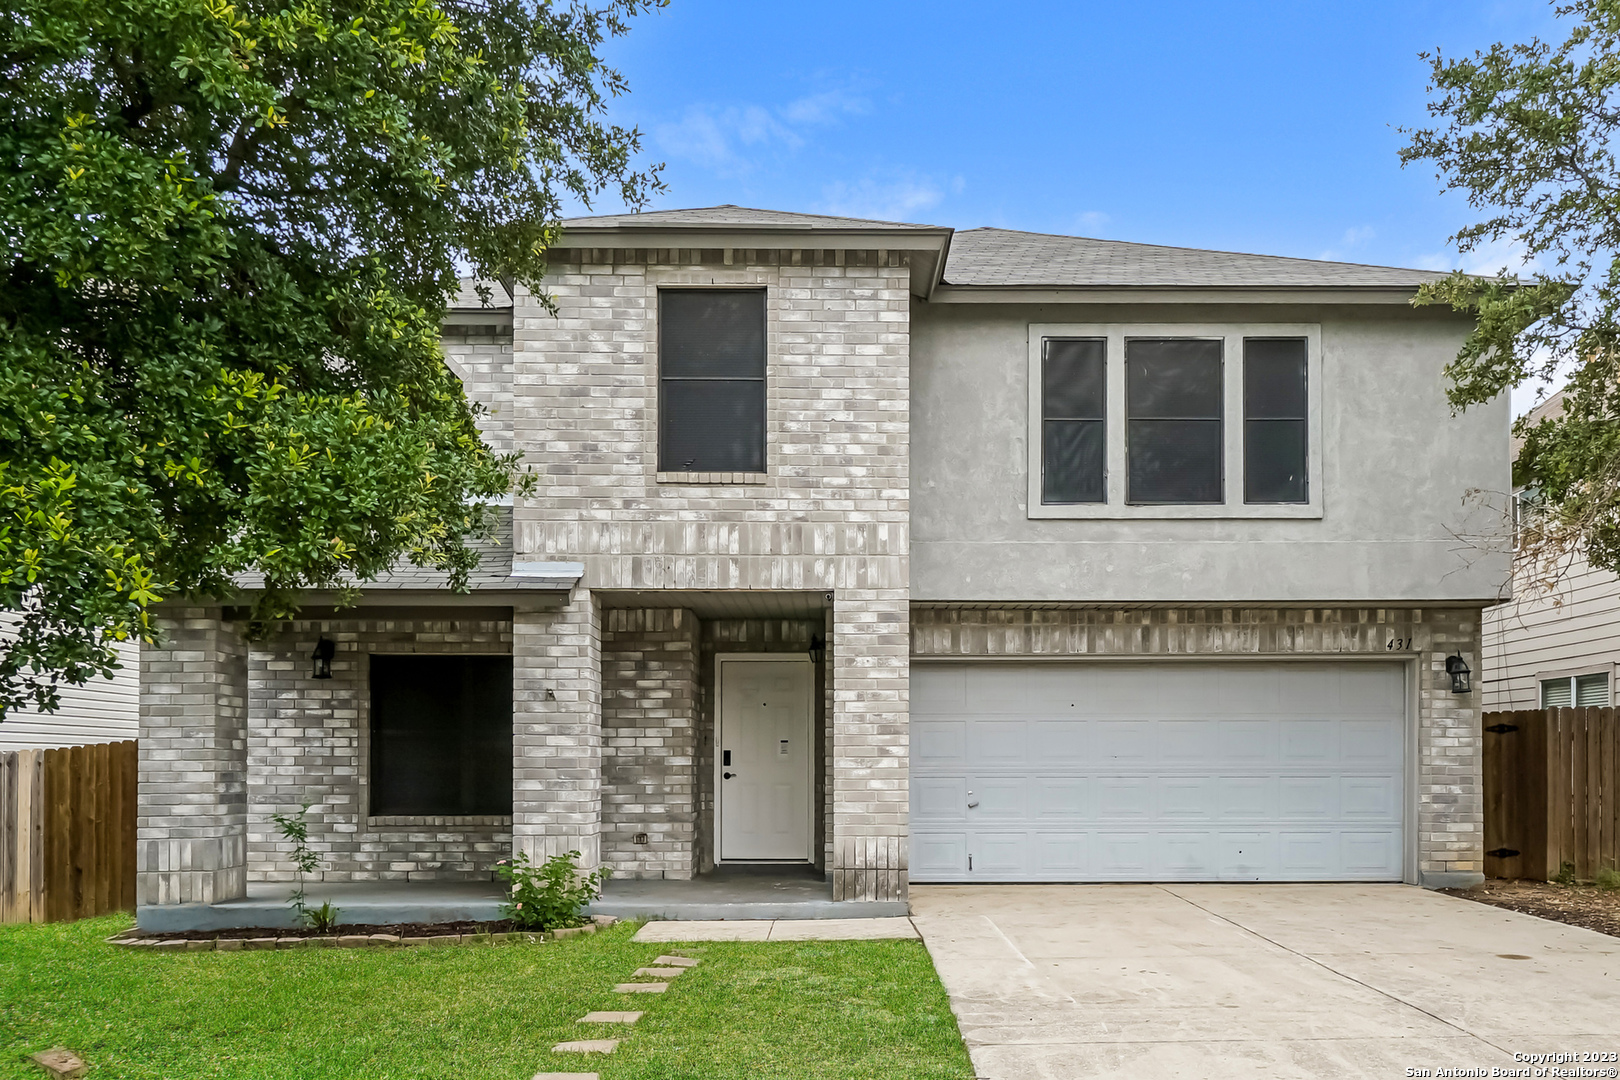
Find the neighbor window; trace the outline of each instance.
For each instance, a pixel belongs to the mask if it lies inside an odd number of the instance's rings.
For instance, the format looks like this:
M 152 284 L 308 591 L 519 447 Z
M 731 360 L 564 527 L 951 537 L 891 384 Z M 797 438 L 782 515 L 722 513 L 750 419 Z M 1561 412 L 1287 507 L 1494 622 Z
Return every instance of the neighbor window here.
M 764 290 L 670 289 L 659 291 L 659 470 L 667 472 L 765 472 L 766 359 L 765 296 Z
M 1219 339 L 1168 338 L 1128 338 L 1125 342 L 1127 431 L 1127 502 L 1134 504 L 1177 504 L 1222 503 L 1223 497 L 1223 342 Z
M 1042 502 L 1050 505 L 1106 502 L 1105 457 L 1106 340 L 1092 339 L 1046 339 L 1042 364 Z
M 1307 341 L 1303 338 L 1246 338 L 1244 342 L 1244 499 L 1246 503 L 1307 503 Z
M 510 656 L 429 656 L 410 654 L 370 656 L 371 722 L 371 814 L 376 815 L 449 816 L 508 815 L 512 812 L 513 722 L 513 665 Z
M 1540 684 L 1541 692 L 1541 704 L 1543 708 L 1584 707 L 1607 707 L 1610 703 L 1609 677 L 1607 673 L 1590 674 L 1542 680 Z

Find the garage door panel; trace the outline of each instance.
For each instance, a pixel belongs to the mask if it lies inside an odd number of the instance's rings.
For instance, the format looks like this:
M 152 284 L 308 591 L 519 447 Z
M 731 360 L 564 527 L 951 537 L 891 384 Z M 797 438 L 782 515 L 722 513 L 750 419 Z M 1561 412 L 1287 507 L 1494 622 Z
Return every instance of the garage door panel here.
M 1084 820 L 1095 816 L 1091 798 L 1095 785 L 1091 778 L 1076 776 L 1072 777 L 1037 777 L 1032 787 L 1036 816 L 1043 821 L 1067 821 Z
M 937 666 L 919 663 L 912 671 L 914 881 L 1400 880 L 1403 861 L 1405 698 L 1403 668 L 1397 664 L 1223 662 L 1131 664 L 1051 662 Z
M 915 764 L 927 768 L 962 768 L 967 764 L 966 745 L 968 722 L 964 720 L 933 720 L 914 718 L 911 725 L 912 759 Z
M 1021 719 L 998 720 L 980 720 L 970 726 L 967 741 L 968 758 L 976 766 L 1012 765 L 1023 768 L 1028 762 L 1026 743 L 1027 720 Z
M 965 822 L 967 818 L 967 783 L 965 777 L 919 777 L 912 781 L 912 795 L 916 816 L 924 821 L 940 823 L 953 822 Z

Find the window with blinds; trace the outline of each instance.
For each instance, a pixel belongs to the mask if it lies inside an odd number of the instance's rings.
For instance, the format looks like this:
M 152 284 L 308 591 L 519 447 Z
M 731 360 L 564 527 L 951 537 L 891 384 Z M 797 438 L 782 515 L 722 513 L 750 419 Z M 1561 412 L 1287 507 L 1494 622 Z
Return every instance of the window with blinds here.
M 1246 338 L 1244 344 L 1244 499 L 1246 503 L 1307 503 L 1307 341 L 1303 338 Z
M 1541 707 L 1546 708 L 1568 708 L 1608 707 L 1610 703 L 1609 675 L 1605 672 L 1541 680 Z
M 765 291 L 761 290 L 668 289 L 659 291 L 659 470 L 667 472 L 765 472 L 766 427 Z

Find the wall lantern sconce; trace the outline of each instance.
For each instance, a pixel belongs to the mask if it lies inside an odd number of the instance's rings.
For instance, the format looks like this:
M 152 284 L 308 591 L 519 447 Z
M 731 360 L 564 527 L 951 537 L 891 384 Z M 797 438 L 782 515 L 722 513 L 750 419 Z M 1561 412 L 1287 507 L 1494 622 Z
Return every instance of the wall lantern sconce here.
M 808 654 L 813 663 L 821 663 L 825 654 L 824 642 L 821 636 L 813 634 L 809 645 Z
M 1456 694 L 1468 694 L 1471 689 L 1470 678 L 1471 670 L 1459 653 L 1446 657 L 1446 672 L 1450 676 L 1452 692 Z
M 313 668 L 313 679 L 332 679 L 332 661 L 335 656 L 335 643 L 323 636 L 318 641 L 312 654 Z

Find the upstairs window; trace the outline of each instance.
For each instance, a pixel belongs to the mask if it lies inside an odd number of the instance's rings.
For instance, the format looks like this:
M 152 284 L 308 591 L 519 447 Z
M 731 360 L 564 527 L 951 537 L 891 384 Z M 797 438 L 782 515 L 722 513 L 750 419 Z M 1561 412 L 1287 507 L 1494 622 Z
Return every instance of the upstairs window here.
M 1106 340 L 1096 339 L 1046 339 L 1042 367 L 1042 503 L 1052 505 L 1105 502 L 1106 417 Z
M 1169 338 L 1130 338 L 1125 341 L 1128 470 L 1127 501 L 1133 504 L 1217 504 L 1223 501 L 1223 342 L 1219 339 Z
M 371 814 L 381 816 L 508 816 L 512 813 L 513 715 L 513 666 L 511 656 L 429 656 L 411 654 L 370 656 L 371 721 Z
M 765 294 L 763 290 L 669 289 L 659 291 L 659 472 L 765 472 L 766 357 Z
M 1607 673 L 1590 674 L 1541 680 L 1541 708 L 1568 708 L 1607 707 L 1610 703 L 1609 677 Z
M 1307 341 L 1303 338 L 1246 338 L 1244 344 L 1244 499 L 1245 503 L 1307 503 L 1307 412 Z

